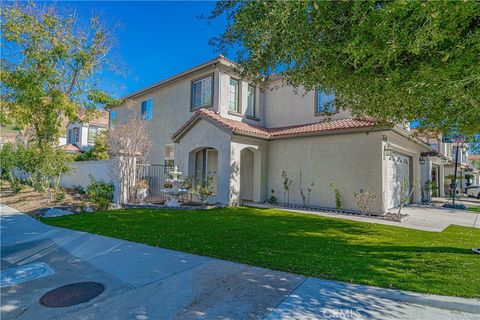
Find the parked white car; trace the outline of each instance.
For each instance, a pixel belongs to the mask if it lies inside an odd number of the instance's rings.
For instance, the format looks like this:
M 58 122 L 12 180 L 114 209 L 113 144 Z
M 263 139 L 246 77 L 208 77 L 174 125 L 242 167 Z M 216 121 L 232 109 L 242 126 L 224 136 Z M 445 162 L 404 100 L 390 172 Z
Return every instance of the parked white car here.
M 479 199 L 480 199 L 480 185 L 471 185 L 473 186 L 468 186 L 466 189 L 467 195 L 470 197 L 475 197 Z

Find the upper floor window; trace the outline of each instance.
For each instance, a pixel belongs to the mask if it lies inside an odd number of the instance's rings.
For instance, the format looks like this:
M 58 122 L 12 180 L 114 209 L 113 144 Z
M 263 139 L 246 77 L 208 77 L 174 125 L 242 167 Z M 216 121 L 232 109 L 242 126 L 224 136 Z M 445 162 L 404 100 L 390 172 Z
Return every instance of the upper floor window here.
M 229 110 L 235 112 L 239 112 L 239 81 L 235 79 L 231 78 L 230 81 L 230 103 Z
M 141 106 L 141 118 L 145 120 L 151 120 L 153 117 L 153 100 L 151 99 L 146 100 L 142 101 Z
M 256 89 L 254 86 L 250 85 L 248 86 L 247 103 L 247 109 L 246 114 L 253 117 L 256 117 Z
M 109 127 L 112 128 L 115 126 L 116 118 L 116 111 L 112 111 L 110 112 Z
M 334 113 L 336 112 L 335 101 L 335 94 L 334 92 L 328 93 L 317 89 L 316 93 L 316 97 L 315 114 L 319 115 L 321 114 L 330 113 Z
M 213 76 L 209 76 L 202 79 L 192 82 L 192 99 L 191 108 L 209 107 L 212 105 L 213 87 L 212 83 L 213 81 Z
M 94 127 L 88 127 L 88 138 L 87 140 L 89 144 L 91 144 L 95 143 L 95 140 L 98 132 L 98 128 Z

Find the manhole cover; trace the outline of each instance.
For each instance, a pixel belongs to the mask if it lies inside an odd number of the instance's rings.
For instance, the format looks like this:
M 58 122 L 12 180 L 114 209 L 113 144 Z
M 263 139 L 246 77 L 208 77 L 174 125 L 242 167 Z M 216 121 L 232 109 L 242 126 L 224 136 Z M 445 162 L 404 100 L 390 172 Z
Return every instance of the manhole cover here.
M 105 288 L 103 284 L 95 282 L 80 282 L 66 285 L 55 289 L 48 292 L 41 297 L 39 301 L 41 305 L 48 307 L 67 307 L 87 302 L 101 294 Z

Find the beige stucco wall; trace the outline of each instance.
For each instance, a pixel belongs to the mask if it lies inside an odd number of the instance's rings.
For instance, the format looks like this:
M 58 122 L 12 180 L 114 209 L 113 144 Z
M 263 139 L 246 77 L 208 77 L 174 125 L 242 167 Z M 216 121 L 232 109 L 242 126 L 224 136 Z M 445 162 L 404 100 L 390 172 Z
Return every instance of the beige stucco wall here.
M 269 148 L 269 142 L 265 140 L 247 137 L 243 136 L 233 135 L 232 138 L 230 153 L 231 172 L 230 181 L 230 201 L 232 204 L 236 204 L 240 202 L 241 179 L 240 175 L 242 150 L 246 148 L 253 152 L 254 156 L 253 177 L 253 201 L 258 202 L 264 201 L 266 199 L 267 193 L 269 158 L 268 150 Z M 252 168 L 247 167 L 246 170 L 250 170 Z
M 271 141 L 269 145 L 268 186 L 268 192 L 273 189 L 279 201 L 283 203 L 283 184 L 282 171 L 285 170 L 288 176 L 293 180 L 290 193 L 290 202 L 296 204 L 302 204 L 299 188 L 299 171 L 302 171 L 303 188 L 314 182 L 313 190 L 310 195 L 310 205 L 335 208 L 335 196 L 329 184 L 334 181 L 340 191 L 342 198 L 342 209 L 356 210 L 354 194 L 362 189 L 377 193 L 377 198 L 381 199 L 382 193 L 382 177 L 381 173 L 382 155 L 382 134 L 378 132 L 364 133 L 356 133 L 285 139 Z M 377 212 L 383 212 L 381 201 L 377 201 L 376 206 L 371 210 Z
M 306 92 L 301 86 L 295 94 L 293 87 L 282 84 L 281 79 L 270 83 L 264 91 L 265 97 L 265 123 L 267 127 L 277 127 L 294 125 L 318 122 L 326 119 L 322 116 L 315 116 L 315 91 Z M 336 120 L 350 117 L 350 112 L 343 110 L 333 116 L 332 119 Z
M 218 79 L 219 75 L 218 68 L 213 67 L 209 67 L 177 80 L 139 95 L 134 98 L 136 109 L 139 115 L 141 113 L 141 101 L 151 98 L 153 99 L 153 119 L 148 121 L 149 127 L 149 133 L 151 141 L 151 148 L 148 157 L 149 163 L 163 164 L 165 156 L 165 145 L 171 143 L 171 135 L 187 121 L 194 113 L 191 109 L 191 81 L 214 73 L 213 87 L 214 85 L 213 107 L 210 109 L 218 110 Z M 112 109 L 117 112 L 117 121 L 121 122 L 125 115 L 125 104 Z
M 263 91 L 260 90 L 260 86 L 250 81 L 244 79 L 240 79 L 231 69 L 219 67 L 219 112 L 221 116 L 243 122 L 258 126 L 265 126 L 265 121 Z M 229 111 L 230 95 L 230 79 L 233 78 L 239 81 L 239 113 L 236 114 Z M 246 117 L 247 106 L 248 88 L 249 84 L 256 87 L 256 92 L 255 96 L 256 100 L 256 113 L 257 121 Z

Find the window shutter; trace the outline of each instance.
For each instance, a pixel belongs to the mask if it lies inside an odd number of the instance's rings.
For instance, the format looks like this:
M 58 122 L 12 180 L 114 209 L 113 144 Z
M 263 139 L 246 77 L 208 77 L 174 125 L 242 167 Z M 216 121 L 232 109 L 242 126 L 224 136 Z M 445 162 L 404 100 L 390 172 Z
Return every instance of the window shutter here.
M 154 100 L 150 99 L 148 100 L 147 101 L 146 120 L 152 120 L 153 118 L 153 101 Z

